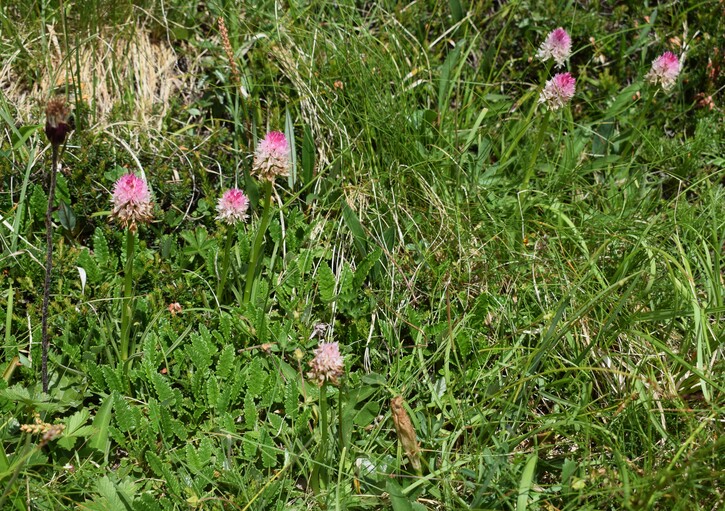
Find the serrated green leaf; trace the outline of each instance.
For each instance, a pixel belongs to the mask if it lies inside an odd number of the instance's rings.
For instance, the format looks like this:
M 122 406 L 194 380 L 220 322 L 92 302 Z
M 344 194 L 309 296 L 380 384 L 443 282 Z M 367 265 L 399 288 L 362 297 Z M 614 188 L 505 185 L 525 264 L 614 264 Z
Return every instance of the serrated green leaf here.
M 165 377 L 158 373 L 154 373 L 153 378 L 153 384 L 157 394 L 157 396 L 162 406 L 167 406 L 170 404 L 175 402 L 175 396 L 173 390 L 171 386 Z
M 223 349 L 220 355 L 219 360 L 217 366 L 217 375 L 219 379 L 224 380 L 230 375 L 234 364 L 235 358 L 235 348 L 231 345 L 226 345 Z
M 89 250 L 87 248 L 83 248 L 78 257 L 76 264 L 85 270 L 88 281 L 92 283 L 98 283 L 101 277 L 101 272 L 95 260 L 91 255 Z
M 48 204 L 48 199 L 42 187 L 36 184 L 33 188 L 29 201 L 30 210 L 33 218 L 40 222 L 43 218 L 44 219 Z
M 96 481 L 95 488 L 96 494 L 91 502 L 85 501 L 83 508 L 88 509 L 101 511 L 130 511 L 133 509 L 128 495 L 126 495 L 116 487 L 112 481 L 106 475 Z
M 262 430 L 260 437 L 260 443 L 262 458 L 262 463 L 265 468 L 270 468 L 274 467 L 277 463 L 276 454 L 276 448 L 271 438 L 266 430 Z
M 218 384 L 215 377 L 212 375 L 207 379 L 206 386 L 206 394 L 208 406 L 212 408 L 216 409 L 219 403 L 220 397 L 220 392 Z
M 247 372 L 247 393 L 253 397 L 257 397 L 261 395 L 263 390 L 264 389 L 268 374 L 266 370 L 262 365 L 260 359 L 256 358 L 249 364 Z
M 352 299 L 356 295 L 355 290 L 353 287 L 354 273 L 349 264 L 345 263 L 343 266 L 340 277 L 339 295 L 348 299 Z
M 326 262 L 322 262 L 319 266 L 317 274 L 317 279 L 319 294 L 322 301 L 327 303 L 332 302 L 335 298 L 335 289 L 336 281 L 335 276 L 328 264 Z
M 190 361 L 196 369 L 205 370 L 211 365 L 212 359 L 212 354 L 208 343 L 202 336 L 197 333 L 191 333 L 191 343 L 187 344 L 185 351 Z
M 66 449 L 72 449 L 74 446 L 78 438 L 88 436 L 93 432 L 93 428 L 88 426 L 84 426 L 85 422 L 90 418 L 90 413 L 88 409 L 85 408 L 78 411 L 64 421 L 65 427 L 62 436 L 58 441 L 58 445 Z
M 34 401 L 31 397 L 29 390 L 25 387 L 19 384 L 16 384 L 11 387 L 4 389 L 0 390 L 0 396 L 10 401 L 15 402 L 20 402 L 30 406 Z
M 243 434 L 243 447 L 244 455 L 246 459 L 252 461 L 256 456 L 258 445 L 258 432 L 254 431 L 249 431 Z
M 110 253 L 108 243 L 100 227 L 96 227 L 93 237 L 94 256 L 99 267 L 103 269 L 115 269 L 115 262 Z
M 230 340 L 232 338 L 231 327 L 231 317 L 227 312 L 222 312 L 220 316 L 219 325 L 219 329 L 224 339 Z
M 251 431 L 255 429 L 258 417 L 257 412 L 257 408 L 255 404 L 254 400 L 251 394 L 246 394 L 244 401 L 244 416 L 246 429 Z
M 353 282 L 353 286 L 355 290 L 359 290 L 364 283 L 370 271 L 379 260 L 382 255 L 382 249 L 378 247 L 367 255 L 358 265 L 355 271 Z
M 115 369 L 109 366 L 103 366 L 102 370 L 108 389 L 112 391 L 118 392 L 119 394 L 123 394 L 125 389 L 121 377 Z
M 145 454 L 145 459 L 149 466 L 156 475 L 156 476 L 161 477 L 164 475 L 163 466 L 164 464 L 159 456 L 152 451 L 147 451 Z
M 123 398 L 119 398 L 116 402 L 114 408 L 116 423 L 120 430 L 125 433 L 135 430 L 138 425 L 138 418 L 137 413 L 139 413 L 137 408 L 132 408 Z
M 300 395 L 297 384 L 293 381 L 289 381 L 285 387 L 284 402 L 285 414 L 294 421 L 298 417 L 299 409 L 299 399 Z

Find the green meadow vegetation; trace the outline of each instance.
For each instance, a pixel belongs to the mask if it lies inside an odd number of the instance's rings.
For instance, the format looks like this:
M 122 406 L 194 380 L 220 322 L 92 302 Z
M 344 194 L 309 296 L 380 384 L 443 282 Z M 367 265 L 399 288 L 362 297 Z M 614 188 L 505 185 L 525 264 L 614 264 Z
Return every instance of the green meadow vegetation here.
M 723 121 L 724 2 L 433 1 L 412 2 L 171 0 L 4 0 L 0 5 L 0 334 L 0 510 L 211 510 L 725 510 L 725 129 Z M 259 160 L 268 132 L 282 132 L 289 148 L 288 175 L 259 178 Z M 149 209 L 123 224 L 118 180 L 149 189 Z M 249 202 L 246 220 L 223 218 L 219 198 L 232 187 L 242 190 Z M 540 54 L 548 34 L 560 26 L 571 37 L 571 48 L 559 63 Z M 667 51 L 678 65 L 666 80 L 654 80 L 653 62 Z M 576 90 L 571 99 L 555 88 L 561 72 Z M 73 130 L 58 136 L 56 121 Z

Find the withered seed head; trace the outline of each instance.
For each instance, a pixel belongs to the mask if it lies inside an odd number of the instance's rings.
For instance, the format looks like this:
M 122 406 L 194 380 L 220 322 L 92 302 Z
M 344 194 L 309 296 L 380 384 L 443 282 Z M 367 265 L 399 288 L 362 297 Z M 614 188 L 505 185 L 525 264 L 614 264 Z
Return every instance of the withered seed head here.
M 404 406 L 404 401 L 402 396 L 397 396 L 391 400 L 391 412 L 396 431 L 400 442 L 413 467 L 417 472 L 421 472 L 420 452 L 420 448 L 416 438 L 416 432 L 408 414 Z
M 55 146 L 62 145 L 65 141 L 67 135 L 72 129 L 69 121 L 70 111 L 64 99 L 59 97 L 50 99 L 46 106 L 46 117 L 45 132 L 51 144 Z

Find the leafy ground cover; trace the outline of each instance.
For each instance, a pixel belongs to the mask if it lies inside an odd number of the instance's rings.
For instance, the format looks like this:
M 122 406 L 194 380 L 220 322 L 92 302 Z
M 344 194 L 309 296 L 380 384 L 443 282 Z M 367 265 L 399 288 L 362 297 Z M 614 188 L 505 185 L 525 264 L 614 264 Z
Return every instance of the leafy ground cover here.
M 170 510 L 175 509 L 312 509 L 713 510 L 725 507 L 723 274 L 725 238 L 722 2 L 509 2 L 264 2 L 38 1 L 4 2 L 0 8 L 0 116 L 0 332 L 3 348 L 0 388 L 0 509 Z M 44 133 L 46 103 L 61 96 L 73 110 L 73 133 L 63 142 L 52 213 L 52 274 L 49 304 L 48 393 L 43 392 L 41 369 L 48 185 L 53 150 Z M 130 172 L 150 188 L 154 217 L 130 230 L 119 224 L 111 193 Z M 258 179 L 259 147 L 269 131 L 283 132 L 290 148 L 290 176 Z M 229 188 L 240 188 L 249 199 L 248 221 L 220 221 L 218 201 Z M 557 26 L 571 35 L 571 53 L 560 63 L 541 59 L 540 46 Z M 538 99 L 557 73 L 571 73 L 577 92 L 561 107 Z M 669 50 L 683 67 L 672 84 L 652 83 L 651 63 Z M 333 377 L 339 368 L 331 342 L 337 342 L 345 368 L 340 378 L 316 379 L 321 345 Z

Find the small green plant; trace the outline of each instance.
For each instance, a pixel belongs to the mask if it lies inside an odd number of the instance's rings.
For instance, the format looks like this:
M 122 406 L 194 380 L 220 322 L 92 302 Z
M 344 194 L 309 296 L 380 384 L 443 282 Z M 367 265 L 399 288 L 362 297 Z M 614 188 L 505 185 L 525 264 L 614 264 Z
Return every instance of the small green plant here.
M 153 215 L 153 204 L 148 186 L 144 180 L 133 173 L 122 175 L 115 183 L 112 200 L 113 204 L 113 209 L 111 214 L 125 230 L 126 247 L 121 325 L 120 362 L 126 365 L 130 356 L 135 353 L 135 342 L 131 343 L 131 330 L 134 312 L 133 285 L 133 274 L 136 232 L 139 223 L 148 223 Z

